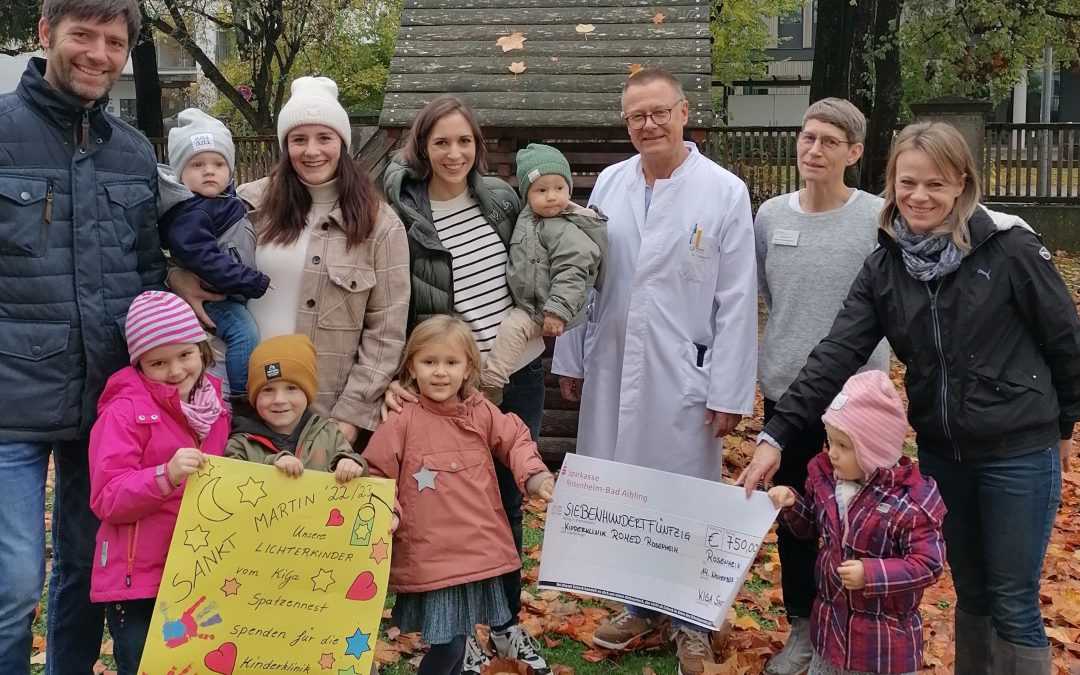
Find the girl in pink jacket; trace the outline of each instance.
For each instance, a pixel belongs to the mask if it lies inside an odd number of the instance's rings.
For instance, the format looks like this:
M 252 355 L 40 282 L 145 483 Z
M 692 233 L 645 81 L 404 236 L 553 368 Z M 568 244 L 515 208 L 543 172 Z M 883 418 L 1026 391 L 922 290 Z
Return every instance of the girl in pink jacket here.
M 229 435 L 230 421 L 221 396 L 220 381 L 204 372 L 212 358 L 205 335 L 193 311 L 182 299 L 170 293 L 149 290 L 136 297 L 128 310 L 125 329 L 131 365 L 112 375 L 98 403 L 99 416 L 90 434 L 91 508 L 102 522 L 97 535 L 90 597 L 93 602 L 104 602 L 119 675 L 137 675 L 139 665 L 180 504 L 185 479 L 205 464 L 205 455 L 221 456 Z
M 493 457 L 511 469 L 521 491 L 550 500 L 555 481 L 544 465 L 524 423 L 516 415 L 502 413 L 476 390 L 480 371 L 480 353 L 467 324 L 453 317 L 441 314 L 416 326 L 409 340 L 399 379 L 404 386 L 417 385 L 420 402 L 405 403 L 401 413 L 393 414 L 377 429 L 363 454 L 373 475 L 397 480 L 394 540 L 389 590 L 397 594 L 392 621 L 404 632 L 420 631 L 431 648 L 419 666 L 422 675 L 459 675 L 463 666 L 467 636 L 478 624 L 493 625 L 492 640 L 500 640 L 498 627 L 510 625 L 511 616 L 499 576 L 520 568 L 520 560 L 500 498 Z

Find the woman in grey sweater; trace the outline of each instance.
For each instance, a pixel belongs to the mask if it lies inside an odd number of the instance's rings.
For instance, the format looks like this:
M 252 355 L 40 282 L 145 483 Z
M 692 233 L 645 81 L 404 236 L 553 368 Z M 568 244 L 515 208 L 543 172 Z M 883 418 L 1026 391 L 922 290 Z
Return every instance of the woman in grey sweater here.
M 772 198 L 760 207 L 755 220 L 757 264 L 760 288 L 768 313 L 759 359 L 759 380 L 764 400 L 766 422 L 770 419 L 776 402 L 799 373 L 813 347 L 826 336 L 866 256 L 876 247 L 877 219 L 883 202 L 881 198 L 844 185 L 845 170 L 861 158 L 866 128 L 865 117 L 853 104 L 843 99 L 827 98 L 812 104 L 805 114 L 797 142 L 798 167 L 806 185 L 802 190 Z M 800 540 L 782 528 L 777 532 L 785 608 L 792 630 L 785 648 L 770 659 L 764 672 L 770 675 L 794 675 L 808 668 L 812 656 L 808 622 L 815 592 L 813 565 L 817 554 L 817 541 Z M 819 420 L 795 442 L 784 447 L 785 460 L 774 478 L 776 484 L 803 490 L 807 477 L 807 462 L 823 449 L 826 434 Z M 873 353 L 867 366 L 887 371 L 889 356 L 885 341 Z

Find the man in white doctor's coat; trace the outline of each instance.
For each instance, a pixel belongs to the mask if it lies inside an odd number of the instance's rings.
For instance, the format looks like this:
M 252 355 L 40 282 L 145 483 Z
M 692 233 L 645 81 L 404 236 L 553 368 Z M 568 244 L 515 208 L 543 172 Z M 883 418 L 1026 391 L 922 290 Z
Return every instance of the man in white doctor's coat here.
M 564 334 L 556 342 L 553 372 L 559 375 L 563 398 L 582 401 L 576 450 L 580 454 L 717 481 L 722 475 L 722 437 L 734 430 L 742 416 L 753 413 L 757 346 L 757 291 L 754 234 L 749 195 L 744 182 L 699 153 L 695 145 L 682 140 L 690 109 L 679 81 L 663 69 L 645 68 L 629 78 L 622 93 L 622 114 L 638 155 L 606 169 L 597 180 L 590 201 L 608 215 L 609 248 L 602 291 L 594 292 L 587 323 Z M 602 648 L 621 649 L 658 626 L 659 614 L 632 606 L 599 628 L 593 640 Z M 676 619 L 673 624 L 682 675 L 698 675 L 714 659 L 706 632 Z

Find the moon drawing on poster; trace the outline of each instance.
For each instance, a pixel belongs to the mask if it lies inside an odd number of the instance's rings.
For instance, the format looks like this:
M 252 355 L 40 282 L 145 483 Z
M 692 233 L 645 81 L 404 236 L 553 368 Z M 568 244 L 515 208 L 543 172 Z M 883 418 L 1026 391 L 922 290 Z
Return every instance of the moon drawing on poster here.
M 220 480 L 219 476 L 209 479 L 204 487 L 200 490 L 197 501 L 198 509 L 201 515 L 206 519 L 212 522 L 222 522 L 232 517 L 233 513 L 228 511 L 221 506 L 216 499 L 214 491 Z

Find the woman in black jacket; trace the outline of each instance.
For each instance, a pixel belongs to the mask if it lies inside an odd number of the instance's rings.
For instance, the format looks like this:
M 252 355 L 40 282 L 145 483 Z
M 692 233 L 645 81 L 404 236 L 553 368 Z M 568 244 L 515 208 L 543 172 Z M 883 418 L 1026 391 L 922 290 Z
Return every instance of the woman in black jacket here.
M 895 139 L 887 168 L 885 202 L 880 218 L 879 248 L 868 257 L 828 335 L 812 352 L 805 367 L 778 403 L 773 417 L 764 427 L 754 459 L 737 481 L 749 491 L 772 477 L 780 463 L 780 448 L 818 417 L 885 336 L 906 369 L 905 384 L 909 401 L 908 419 L 916 432 L 921 469 L 936 481 L 949 511 L 943 526 L 957 595 L 955 673 L 1050 674 L 1051 657 L 1039 609 L 1039 574 L 1061 493 L 1061 469 L 1068 467 L 1074 421 L 1080 416 L 1080 323 L 1072 300 L 1043 243 L 1021 219 L 990 211 L 979 205 L 979 180 L 972 157 L 960 133 L 945 123 L 920 123 L 905 128 Z

